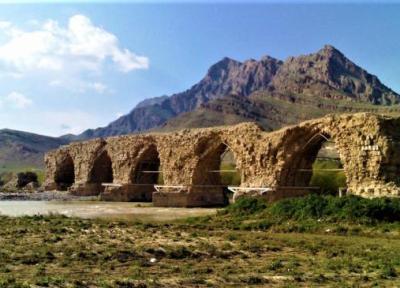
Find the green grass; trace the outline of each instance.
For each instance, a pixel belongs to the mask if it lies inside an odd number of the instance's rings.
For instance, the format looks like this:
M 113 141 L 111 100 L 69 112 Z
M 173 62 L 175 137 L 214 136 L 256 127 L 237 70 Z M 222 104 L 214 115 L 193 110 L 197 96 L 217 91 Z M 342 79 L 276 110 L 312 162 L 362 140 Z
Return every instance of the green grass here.
M 268 229 L 279 232 L 322 232 L 328 229 L 333 230 L 337 229 L 342 233 L 351 235 L 358 227 L 363 226 L 362 232 L 367 234 L 374 231 L 383 231 L 386 229 L 400 232 L 400 199 L 381 198 L 373 199 L 369 199 L 353 196 L 346 196 L 341 198 L 332 196 L 310 195 L 302 198 L 285 199 L 272 204 L 267 204 L 263 199 L 249 198 L 239 199 L 237 202 L 220 211 L 218 216 L 207 220 L 212 222 L 215 226 L 224 229 L 247 230 Z M 203 218 L 190 220 L 199 225 L 204 225 Z

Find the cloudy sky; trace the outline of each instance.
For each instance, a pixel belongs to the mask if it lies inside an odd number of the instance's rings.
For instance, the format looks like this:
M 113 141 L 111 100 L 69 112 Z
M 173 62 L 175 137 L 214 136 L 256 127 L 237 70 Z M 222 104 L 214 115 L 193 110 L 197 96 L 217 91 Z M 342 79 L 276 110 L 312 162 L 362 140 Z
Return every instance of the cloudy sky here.
M 267 54 L 284 60 L 288 56 L 315 52 L 327 43 L 334 45 L 355 62 L 378 76 L 387 85 L 400 92 L 400 4 L 309 4 L 305 3 L 273 4 L 269 3 L 237 4 L 220 3 L 216 4 L 176 4 L 155 3 L 149 4 L 131 3 L 115 4 L 107 3 L 25 4 L 0 6 L 0 128 L 9 128 L 56 136 L 68 133 L 79 133 L 86 129 L 105 125 L 131 110 L 138 102 L 146 98 L 179 92 L 188 88 L 203 77 L 209 66 L 225 56 L 241 60 L 252 58 L 258 59 Z

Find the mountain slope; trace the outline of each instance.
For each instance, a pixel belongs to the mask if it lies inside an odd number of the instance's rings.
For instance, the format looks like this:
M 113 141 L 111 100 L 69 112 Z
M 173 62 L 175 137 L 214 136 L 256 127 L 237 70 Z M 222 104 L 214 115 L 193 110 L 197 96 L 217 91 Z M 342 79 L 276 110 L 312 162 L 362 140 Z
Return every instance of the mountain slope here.
M 370 74 L 352 62 L 339 51 L 330 45 L 326 45 L 323 49 L 314 54 L 307 55 L 296 57 L 291 57 L 285 61 L 272 81 L 270 85 L 272 90 L 281 94 L 301 94 L 312 95 L 318 97 L 343 100 L 343 99 L 363 102 L 375 104 L 382 104 L 387 105 L 394 104 L 399 102 L 399 95 L 381 83 L 377 77 Z
M 31 167 L 40 168 L 44 167 L 43 156 L 46 151 L 57 148 L 68 143 L 66 140 L 58 138 L 49 137 L 31 133 L 12 130 L 4 129 L 0 131 L 0 170 L 6 170 L 10 168 L 25 167 Z
M 240 62 L 226 57 L 210 67 L 203 79 L 186 91 L 169 96 L 163 96 L 146 100 L 133 109 L 129 114 L 121 117 L 105 127 L 88 130 L 81 134 L 68 139 L 77 140 L 126 134 L 143 131 L 150 129 L 170 129 L 228 124 L 252 120 L 259 122 L 268 129 L 274 129 L 286 124 L 330 113 L 339 107 L 344 111 L 351 111 L 355 103 L 362 103 L 366 105 L 390 105 L 399 103 L 400 95 L 383 85 L 376 76 L 370 74 L 349 60 L 338 50 L 331 46 L 327 45 L 316 53 L 289 58 L 284 62 L 268 56 L 263 57 L 258 61 L 252 59 Z M 303 115 L 296 115 L 298 110 L 284 109 L 287 104 L 304 102 L 308 103 L 303 109 Z M 321 100 L 331 100 L 340 102 L 326 103 L 319 107 Z M 291 110 L 290 121 L 285 120 Z M 264 97 L 258 96 L 262 90 Z M 363 107 L 367 109 L 376 109 L 373 107 Z M 236 99 L 228 95 L 237 95 Z M 362 107 L 355 111 L 364 111 Z M 279 105 L 275 101 L 281 101 Z
M 186 112 L 192 111 L 211 100 L 219 98 L 232 93 L 237 93 L 246 96 L 255 91 L 266 88 L 281 65 L 282 61 L 266 56 L 259 61 L 253 60 L 248 60 L 243 63 L 226 57 L 210 67 L 205 77 L 199 82 L 187 90 L 181 93 L 174 94 L 168 97 L 157 97 L 154 101 L 148 100 L 141 103 L 128 114 L 111 123 L 106 127 L 95 129 L 90 129 L 75 137 L 75 140 L 109 136 L 125 134 L 147 130 L 162 125 L 169 119 Z
M 346 113 L 367 112 L 394 115 L 400 115 L 400 105 L 385 106 L 359 102 L 350 102 L 346 100 L 326 99 L 315 99 L 315 97 L 306 96 L 290 101 L 284 98 L 281 99 L 265 91 L 258 91 L 246 98 L 235 95 L 231 95 L 208 102 L 196 110 L 182 114 L 169 120 L 161 126 L 153 129 L 157 131 L 172 131 L 187 128 L 196 128 L 225 125 L 231 125 L 243 122 L 256 122 L 262 126 L 266 131 L 276 130 L 284 126 L 295 124 L 309 119 L 318 118 L 331 113 Z

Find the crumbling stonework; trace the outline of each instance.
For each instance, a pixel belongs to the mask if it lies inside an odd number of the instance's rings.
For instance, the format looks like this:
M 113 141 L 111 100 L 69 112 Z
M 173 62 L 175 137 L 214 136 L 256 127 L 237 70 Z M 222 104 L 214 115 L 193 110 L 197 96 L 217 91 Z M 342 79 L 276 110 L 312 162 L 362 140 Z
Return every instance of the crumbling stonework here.
M 241 187 L 269 187 L 274 190 L 266 194 L 271 201 L 286 197 L 303 195 L 309 192 L 307 188 L 311 174 L 298 172 L 310 170 L 324 141 L 334 141 L 342 162 L 347 179 L 348 192 L 365 197 L 400 196 L 400 131 L 400 119 L 365 113 L 353 114 L 330 115 L 323 118 L 309 121 L 273 132 L 265 132 L 255 123 L 245 123 L 233 126 L 199 129 L 187 129 L 172 133 L 157 133 L 114 137 L 70 144 L 47 154 L 45 158 L 46 166 L 46 189 L 61 189 L 69 185 L 72 193 L 80 195 L 96 195 L 101 194 L 103 199 L 119 201 L 153 201 L 156 206 L 183 206 L 188 207 L 222 205 L 226 202 L 218 174 L 209 172 L 219 168 L 220 155 L 229 148 L 234 155 L 237 167 L 241 172 Z M 154 186 L 157 182 L 157 174 L 150 174 L 158 170 L 162 172 L 164 186 L 154 193 Z M 101 183 L 112 183 L 104 188 Z

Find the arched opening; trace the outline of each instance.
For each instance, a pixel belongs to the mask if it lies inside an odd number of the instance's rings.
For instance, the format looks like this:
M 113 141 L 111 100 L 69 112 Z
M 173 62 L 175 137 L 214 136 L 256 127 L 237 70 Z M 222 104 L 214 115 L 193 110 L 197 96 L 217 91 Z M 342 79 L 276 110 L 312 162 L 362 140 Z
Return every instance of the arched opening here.
M 193 178 L 193 187 L 195 191 L 202 191 L 204 200 L 210 202 L 206 204 L 214 205 L 227 204 L 232 193 L 228 189 L 229 186 L 239 186 L 241 182 L 241 174 L 237 167 L 234 155 L 231 149 L 226 144 L 222 143 L 215 148 L 212 149 L 201 158 L 196 168 Z M 215 201 L 215 203 L 211 202 Z
M 280 180 L 280 189 L 297 191 L 301 194 L 312 192 L 317 193 L 334 195 L 338 195 L 340 188 L 346 188 L 346 179 L 342 163 L 338 152 L 333 141 L 329 135 L 322 133 L 318 133 L 308 138 L 308 141 L 303 144 L 299 151 L 294 153 L 291 160 L 289 160 L 283 173 Z
M 312 166 L 312 175 L 309 184 L 312 187 L 318 187 L 321 194 L 328 195 L 338 195 L 339 189 L 346 188 L 346 177 L 341 160 L 340 161 L 340 156 L 333 142 L 326 141 L 323 144 L 317 155 L 315 160 Z
M 220 159 L 219 171 L 220 183 L 223 187 L 224 191 L 228 196 L 231 200 L 233 194 L 228 188 L 230 186 L 240 186 L 241 182 L 241 176 L 240 172 L 237 167 L 233 152 L 228 148 L 226 147 L 225 151 L 221 154 Z
M 102 183 L 112 183 L 113 181 L 113 175 L 112 162 L 106 150 L 104 150 L 95 160 L 91 172 L 89 176 L 89 183 L 96 184 L 100 185 L 99 186 L 100 192 L 104 191 L 104 187 L 101 186 Z
M 59 164 L 56 171 L 55 176 L 55 182 L 57 185 L 57 190 L 64 191 L 71 187 L 75 181 L 75 174 L 74 163 L 72 157 L 68 154 Z
M 152 194 L 154 191 L 154 185 L 163 185 L 163 175 L 160 169 L 160 159 L 159 154 L 155 145 L 151 145 L 142 153 L 134 171 L 131 176 L 131 183 L 135 185 L 135 196 L 133 199 L 145 201 L 152 201 Z

